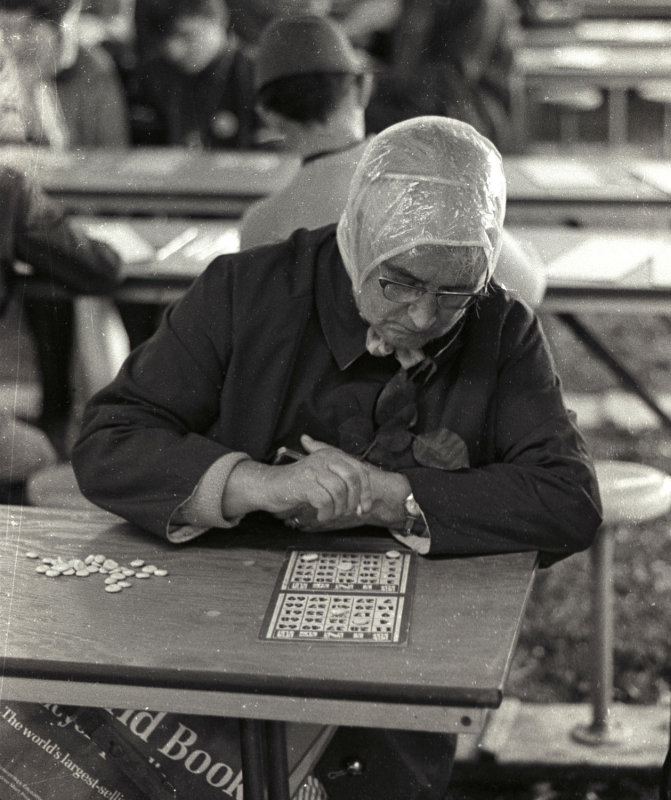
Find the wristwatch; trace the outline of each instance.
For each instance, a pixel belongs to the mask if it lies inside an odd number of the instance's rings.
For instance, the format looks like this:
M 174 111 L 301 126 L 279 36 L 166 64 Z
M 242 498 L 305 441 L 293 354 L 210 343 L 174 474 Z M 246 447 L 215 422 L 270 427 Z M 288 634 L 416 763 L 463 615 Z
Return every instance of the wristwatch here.
M 421 535 L 425 532 L 426 527 L 420 507 L 411 491 L 404 500 L 403 504 L 405 513 L 404 535 Z

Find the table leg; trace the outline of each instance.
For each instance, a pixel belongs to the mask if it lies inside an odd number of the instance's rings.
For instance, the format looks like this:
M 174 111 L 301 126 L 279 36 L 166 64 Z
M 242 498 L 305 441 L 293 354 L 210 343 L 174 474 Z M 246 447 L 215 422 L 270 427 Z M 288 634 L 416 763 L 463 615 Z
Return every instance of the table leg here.
M 511 124 L 515 145 L 515 152 L 524 152 L 529 138 L 528 119 L 529 108 L 527 102 L 527 86 L 523 75 L 518 72 L 514 71 L 510 80 L 510 92 Z
M 609 143 L 612 145 L 619 145 L 626 144 L 628 137 L 627 90 L 626 88 L 615 87 L 610 89 L 608 101 L 609 105 L 609 114 L 608 129 Z
M 241 754 L 245 800 L 265 800 L 265 767 L 263 755 L 265 736 L 264 723 L 258 720 L 246 719 L 240 719 L 240 732 Z
M 667 427 L 671 428 L 671 417 L 659 405 L 656 401 L 631 372 L 607 349 L 594 333 L 590 330 L 572 314 L 566 313 L 556 314 L 558 320 L 572 331 L 588 350 L 594 353 L 619 379 L 622 383 L 639 397 L 662 421 Z
M 269 800 L 290 800 L 289 785 L 289 777 L 287 757 L 286 729 L 284 722 L 273 721 L 267 723 L 268 767 Z

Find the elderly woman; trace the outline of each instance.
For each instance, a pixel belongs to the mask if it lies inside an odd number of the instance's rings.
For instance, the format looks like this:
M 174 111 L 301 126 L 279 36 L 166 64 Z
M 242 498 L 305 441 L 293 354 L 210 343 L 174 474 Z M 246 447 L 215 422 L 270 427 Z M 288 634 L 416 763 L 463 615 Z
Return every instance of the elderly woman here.
M 316 530 L 376 526 L 422 553 L 459 555 L 539 550 L 546 564 L 589 546 L 601 519 L 596 481 L 581 437 L 563 403 L 560 385 L 536 317 L 496 283 L 495 272 L 505 210 L 505 184 L 499 152 L 469 125 L 440 116 L 405 121 L 384 131 L 369 144 L 354 176 L 346 208 L 339 224 L 312 231 L 298 230 L 288 241 L 216 259 L 180 302 L 170 309 L 156 335 L 132 353 L 115 381 L 91 401 L 72 461 L 82 490 L 89 499 L 174 542 L 183 541 L 209 528 L 232 529 L 250 512 L 263 512 L 293 527 Z M 449 736 L 379 734 L 365 732 L 376 753 L 389 753 L 385 774 L 367 775 L 380 797 L 443 797 L 453 749 Z M 281 446 L 296 451 L 292 463 L 272 463 Z M 393 773 L 394 789 L 385 794 L 384 785 Z

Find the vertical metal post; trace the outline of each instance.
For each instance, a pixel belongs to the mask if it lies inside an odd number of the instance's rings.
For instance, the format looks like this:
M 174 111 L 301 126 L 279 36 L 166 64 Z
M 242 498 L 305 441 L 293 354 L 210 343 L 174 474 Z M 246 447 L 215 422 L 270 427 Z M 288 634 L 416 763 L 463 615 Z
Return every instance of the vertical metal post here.
M 265 767 L 263 755 L 264 731 L 264 723 L 257 720 L 239 719 L 244 793 L 245 800 L 265 800 Z
M 591 615 L 592 619 L 591 664 L 591 689 L 592 719 L 590 725 L 578 725 L 571 733 L 573 739 L 583 744 L 592 745 L 619 745 L 630 735 L 620 724 L 614 722 L 610 717 L 613 682 L 614 615 L 613 608 L 613 575 L 614 531 L 612 527 L 604 526 L 598 532 L 590 551 L 591 561 Z
M 268 765 L 269 800 L 290 800 L 288 764 L 287 759 L 286 731 L 284 722 L 274 721 L 267 722 Z
M 613 566 L 614 532 L 605 527 L 598 532 L 591 550 L 592 576 L 593 653 L 592 698 L 593 712 L 592 727 L 595 734 L 606 732 L 609 726 L 610 705 L 613 685 Z
M 608 99 L 609 109 L 608 129 L 609 143 L 612 145 L 621 145 L 626 144 L 628 137 L 628 122 L 627 91 L 625 87 L 609 87 Z

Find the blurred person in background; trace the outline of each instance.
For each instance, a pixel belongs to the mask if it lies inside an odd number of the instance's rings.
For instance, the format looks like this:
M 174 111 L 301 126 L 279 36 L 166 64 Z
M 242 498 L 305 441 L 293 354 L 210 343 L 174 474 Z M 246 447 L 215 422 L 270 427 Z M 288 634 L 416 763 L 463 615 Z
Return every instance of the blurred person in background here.
M 389 35 L 399 18 L 402 8 L 402 0 L 228 0 L 231 18 L 231 28 L 252 52 L 263 30 L 276 19 L 310 15 L 329 16 L 339 22 L 354 45 L 378 58 L 387 56 Z
M 310 15 L 325 16 L 330 12 L 333 0 L 228 0 L 231 19 L 231 28 L 244 43 L 247 48 L 252 51 L 265 27 L 276 18 Z
M 26 101 L 21 84 L 17 65 L 12 53 L 1 35 L 0 38 L 0 144 L 24 144 L 27 136 L 27 112 Z
M 102 48 L 95 46 L 85 47 L 79 41 L 79 24 L 81 0 L 3 0 L 0 9 L 0 30 L 4 40 L 11 48 L 17 63 L 28 106 L 28 140 L 60 149 L 83 147 L 123 147 L 129 145 L 129 122 L 124 93 L 114 62 Z
M 504 153 L 515 147 L 511 139 L 509 84 L 513 57 L 511 33 L 519 18 L 519 10 L 512 0 L 405 0 L 395 29 L 391 66 L 381 71 L 368 113 L 369 130 L 378 131 L 400 120 L 423 114 L 439 114 L 466 121 L 489 138 Z
M 62 211 L 45 196 L 37 184 L 27 178 L 22 171 L 7 164 L 0 164 L 0 334 L 3 352 L 7 354 L 20 352 L 20 339 L 24 334 L 20 326 L 21 315 L 19 311 L 19 327 L 5 326 L 3 321 L 14 293 L 22 284 L 22 279 L 15 267 L 20 261 L 45 283 L 48 292 L 70 291 L 74 293 L 103 294 L 112 290 L 121 279 L 120 261 L 114 252 L 104 244 L 91 241 L 66 220 Z M 52 443 L 42 430 L 17 417 L 16 408 L 6 404 L 0 411 L 0 502 L 20 501 L 23 483 L 33 471 L 57 461 L 58 455 Z
M 225 0 L 136 0 L 135 15 L 137 62 L 133 99 L 134 139 L 137 144 L 177 145 L 207 149 L 220 148 L 247 148 L 255 146 L 258 123 L 253 104 L 252 62 L 229 29 L 229 11 Z
M 391 56 L 391 35 L 400 18 L 403 7 L 403 0 L 331 0 L 330 16 L 340 23 L 354 46 L 363 50 L 377 60 L 387 62 Z
M 81 44 L 85 47 L 101 46 L 110 54 L 116 65 L 125 90 L 133 72 L 135 61 L 134 0 L 85 0 L 80 18 L 79 37 Z
M 56 150 L 71 150 L 83 147 L 126 147 L 129 143 L 129 122 L 123 89 L 113 61 L 101 47 L 82 47 L 78 37 L 81 0 L 3 0 L 0 9 L 0 32 L 3 41 L 16 62 L 26 141 Z M 73 308 L 70 299 L 56 295 L 49 298 L 26 298 L 24 308 L 27 321 L 33 332 L 42 379 L 43 405 L 40 423 L 61 449 L 72 406 L 71 359 L 73 336 Z
M 338 221 L 345 205 L 352 177 L 367 144 L 365 116 L 372 86 L 372 77 L 367 68 L 368 60 L 353 48 L 344 31 L 335 21 L 315 16 L 277 19 L 265 29 L 258 43 L 255 74 L 257 107 L 268 131 L 274 133 L 280 147 L 301 157 L 302 165 L 293 180 L 279 192 L 251 206 L 243 216 L 240 229 L 241 249 L 286 239 L 298 228 L 313 229 Z M 545 295 L 545 269 L 539 257 L 526 251 L 504 229 L 496 279 L 535 308 Z

